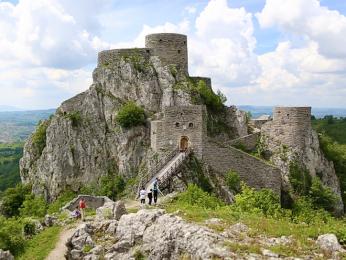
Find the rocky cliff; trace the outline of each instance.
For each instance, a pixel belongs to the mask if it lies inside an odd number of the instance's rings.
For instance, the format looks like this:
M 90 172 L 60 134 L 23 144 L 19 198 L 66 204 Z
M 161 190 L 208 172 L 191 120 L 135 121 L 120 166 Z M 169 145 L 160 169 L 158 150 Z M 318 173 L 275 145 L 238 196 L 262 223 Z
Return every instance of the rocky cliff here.
M 183 89 L 189 84 L 190 77 L 183 71 L 178 71 L 170 66 L 163 66 L 159 58 L 154 56 L 148 57 L 138 55 L 133 57 L 127 56 L 120 57 L 109 64 L 97 67 L 93 73 L 93 83 L 88 90 L 62 103 L 53 116 L 41 125 L 25 144 L 23 157 L 20 162 L 20 170 L 22 181 L 33 185 L 34 194 L 43 194 L 47 200 L 53 200 L 64 190 L 68 188 L 77 191 L 86 184 L 97 183 L 101 177 L 110 171 L 120 174 L 126 178 L 136 177 L 140 172 L 146 170 L 155 156 L 150 147 L 149 124 L 128 129 L 120 127 L 115 118 L 119 109 L 125 102 L 132 100 L 144 108 L 149 118 L 157 118 L 164 107 L 176 105 L 189 105 L 193 103 L 191 95 Z M 245 122 L 245 114 L 232 107 L 227 110 L 226 121 L 232 132 L 232 136 L 238 137 L 247 134 Z

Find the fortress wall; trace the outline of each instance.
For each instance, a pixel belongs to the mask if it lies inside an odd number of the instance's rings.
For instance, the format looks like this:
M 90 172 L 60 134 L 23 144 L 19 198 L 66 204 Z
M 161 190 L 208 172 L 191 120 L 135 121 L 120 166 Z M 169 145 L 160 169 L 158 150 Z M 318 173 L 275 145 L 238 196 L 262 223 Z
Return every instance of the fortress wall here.
M 227 172 L 232 169 L 238 173 L 242 181 L 243 181 L 251 187 L 258 189 L 264 188 L 268 188 L 272 190 L 280 196 L 281 192 L 281 173 L 279 169 L 270 165 L 263 161 L 246 153 L 231 147 L 223 147 L 218 144 L 208 141 L 204 148 L 203 161 L 216 171 L 226 176 Z
M 165 66 L 171 64 L 175 64 L 178 68 L 188 72 L 188 58 L 187 41 L 187 37 L 186 35 L 170 33 L 159 33 L 157 34 L 150 34 L 145 37 L 145 47 L 153 49 L 153 55 L 158 56 L 161 60 L 162 64 Z
M 127 57 L 137 55 L 141 56 L 147 59 L 149 59 L 153 51 L 151 49 L 147 48 L 133 48 L 129 49 L 119 49 L 105 50 L 98 53 L 98 67 L 102 66 L 107 66 L 117 60 L 118 60 L 123 57 Z
M 238 145 L 242 145 L 248 150 L 253 150 L 256 148 L 257 142 L 260 136 L 260 135 L 259 131 L 258 133 L 250 134 L 236 139 L 232 140 L 228 143 L 226 144 L 233 146 Z
M 263 125 L 262 129 L 264 134 L 272 137 L 276 140 L 279 140 L 281 143 L 293 148 L 302 149 L 305 145 L 306 141 L 311 131 L 311 107 L 275 107 L 273 113 L 273 121 Z
M 156 121 L 151 121 L 151 147 L 155 152 L 159 152 L 161 148 L 165 147 L 164 146 L 164 125 L 163 121 L 158 121 L 158 120 Z
M 180 106 L 166 107 L 164 112 L 165 116 L 164 127 L 164 142 L 166 149 L 173 150 L 180 145 L 180 141 L 182 136 L 187 136 L 189 140 L 189 147 L 191 147 L 198 158 L 202 158 L 203 149 L 203 145 L 204 139 L 206 135 L 206 123 L 205 118 L 206 110 L 205 106 L 194 106 Z

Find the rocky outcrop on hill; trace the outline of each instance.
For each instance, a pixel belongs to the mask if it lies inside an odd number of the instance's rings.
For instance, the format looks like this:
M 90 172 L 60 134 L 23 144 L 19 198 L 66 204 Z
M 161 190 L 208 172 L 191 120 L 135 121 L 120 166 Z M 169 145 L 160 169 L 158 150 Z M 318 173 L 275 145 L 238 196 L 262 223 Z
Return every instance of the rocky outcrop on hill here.
M 93 83 L 88 90 L 62 103 L 52 118 L 47 121 L 42 129 L 29 138 L 24 147 L 24 155 L 20 162 L 20 168 L 21 178 L 24 183 L 32 183 L 34 193 L 45 195 L 46 199 L 53 200 L 64 190 L 68 188 L 77 192 L 84 185 L 98 182 L 100 177 L 108 172 L 115 172 L 127 178 L 135 177 L 141 170 L 145 170 L 150 165 L 153 153 L 150 149 L 149 125 L 138 126 L 130 129 L 125 129 L 119 126 L 115 119 L 119 109 L 126 101 L 133 100 L 139 105 L 143 107 L 148 115 L 153 117 L 158 116 L 164 107 L 176 105 L 188 105 L 192 103 L 190 94 L 176 87 L 177 81 L 181 84 L 187 84 L 187 75 L 183 72 L 172 71 L 169 66 L 162 66 L 158 57 L 153 56 L 149 58 L 141 58 L 134 61 L 128 58 L 121 58 L 110 65 L 97 67 L 93 73 Z M 243 135 L 244 129 L 244 115 L 234 108 L 228 110 L 230 127 L 235 132 L 235 136 Z

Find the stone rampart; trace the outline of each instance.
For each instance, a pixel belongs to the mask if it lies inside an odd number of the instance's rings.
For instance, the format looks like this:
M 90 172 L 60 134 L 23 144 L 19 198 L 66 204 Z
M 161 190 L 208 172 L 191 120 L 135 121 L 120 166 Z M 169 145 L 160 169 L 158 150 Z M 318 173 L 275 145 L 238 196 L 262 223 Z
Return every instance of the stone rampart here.
M 248 185 L 257 189 L 268 188 L 272 190 L 280 196 L 281 192 L 281 173 L 279 169 L 255 157 L 232 147 L 224 147 L 209 140 L 204 146 L 203 161 L 214 170 L 224 175 L 230 170 L 236 171 L 241 179 L 243 181 Z
M 107 66 L 122 58 L 130 57 L 139 56 L 143 57 L 147 59 L 149 58 L 153 51 L 151 49 L 147 48 L 132 48 L 128 49 L 119 49 L 105 50 L 98 53 L 98 67 L 105 66 Z
M 256 133 L 251 134 L 235 139 L 234 139 L 227 143 L 229 145 L 237 147 L 238 146 L 242 146 L 247 150 L 251 151 L 256 149 L 257 142 L 260 136 L 260 132 L 258 132 Z
M 78 195 L 77 197 L 65 205 L 62 209 L 62 210 L 66 210 L 73 211 L 78 205 L 79 207 L 79 201 L 83 198 L 84 198 L 87 208 L 97 209 L 97 208 L 101 207 L 107 202 L 113 202 L 112 200 L 105 196 L 100 196 L 82 195 Z

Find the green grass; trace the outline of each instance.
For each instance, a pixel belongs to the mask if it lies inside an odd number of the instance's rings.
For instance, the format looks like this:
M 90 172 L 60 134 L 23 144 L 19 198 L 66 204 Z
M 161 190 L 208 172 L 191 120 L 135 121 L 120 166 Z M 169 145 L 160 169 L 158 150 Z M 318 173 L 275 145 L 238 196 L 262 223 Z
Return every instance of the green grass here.
M 43 231 L 26 242 L 24 252 L 16 259 L 21 260 L 43 260 L 47 257 L 51 250 L 53 250 L 58 240 L 60 232 L 62 228 L 62 227 L 58 226 L 55 226 L 48 228 Z

